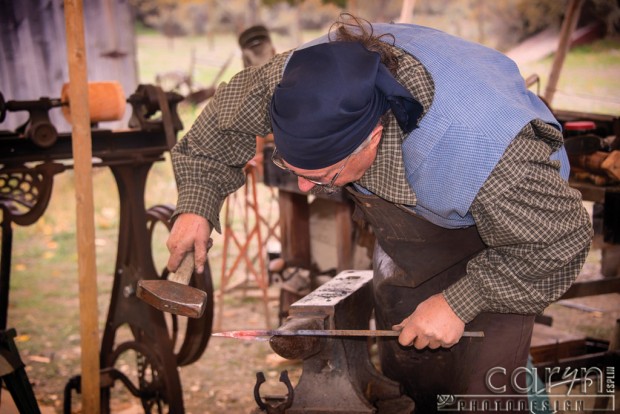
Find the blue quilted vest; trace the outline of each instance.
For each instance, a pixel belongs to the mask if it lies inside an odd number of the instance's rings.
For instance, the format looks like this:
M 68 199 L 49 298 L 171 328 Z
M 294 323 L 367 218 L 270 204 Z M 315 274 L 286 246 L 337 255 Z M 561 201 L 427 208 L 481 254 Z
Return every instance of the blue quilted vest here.
M 537 117 L 561 130 L 560 125 L 546 106 L 536 95 L 526 89 L 524 81 L 515 63 L 500 52 L 428 27 L 400 24 L 373 24 L 375 34 L 392 33 L 395 37 L 395 45 L 409 53 L 421 62 L 432 76 L 435 88 L 434 101 L 417 128 L 403 141 L 402 148 L 407 177 L 419 203 L 412 208 L 421 216 L 442 227 L 455 228 L 471 226 L 475 223 L 469 209 L 476 195 L 510 143 L 523 127 Z M 560 173 L 564 179 L 568 179 L 569 167 L 566 151 L 562 148 L 550 157 L 561 162 Z M 324 36 L 303 46 L 304 47 L 328 41 Z

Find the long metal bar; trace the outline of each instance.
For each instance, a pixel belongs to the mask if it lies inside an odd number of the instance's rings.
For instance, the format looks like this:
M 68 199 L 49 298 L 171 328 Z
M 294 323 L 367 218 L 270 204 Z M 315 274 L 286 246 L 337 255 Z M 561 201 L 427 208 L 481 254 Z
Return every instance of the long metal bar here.
M 275 336 L 324 336 L 347 337 L 398 337 L 401 331 L 389 330 L 357 330 L 335 329 L 324 329 L 315 330 L 305 329 L 303 330 L 242 330 L 228 331 L 212 333 L 212 336 L 221 337 L 252 340 Z M 484 337 L 484 332 L 480 331 L 465 331 L 462 336 L 465 337 Z
M 107 160 L 120 159 L 124 161 L 132 157 L 140 158 L 153 157 L 161 158 L 161 154 L 168 150 L 164 135 L 159 131 L 145 131 L 136 129 L 123 131 L 115 131 L 100 129 L 91 131 L 92 139 L 92 156 Z M 8 135 L 0 131 L 0 164 L 35 162 L 59 160 L 69 160 L 73 159 L 72 141 L 71 134 L 65 133 L 60 133 L 56 143 L 48 148 L 39 147 L 29 139 L 14 134 Z

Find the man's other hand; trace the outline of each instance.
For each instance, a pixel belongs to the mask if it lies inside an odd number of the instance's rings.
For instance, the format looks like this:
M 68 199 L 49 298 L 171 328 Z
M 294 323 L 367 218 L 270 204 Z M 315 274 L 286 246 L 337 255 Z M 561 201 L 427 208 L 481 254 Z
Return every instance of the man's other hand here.
M 448 304 L 444 296 L 440 293 L 432 296 L 420 303 L 413 313 L 399 324 L 393 326 L 393 330 L 400 330 L 399 343 L 404 346 L 413 346 L 418 349 L 422 349 L 428 347 L 432 349 L 436 349 L 440 347 L 449 348 L 458 342 L 463 334 L 465 324 L 454 312 Z
M 167 266 L 171 272 L 176 271 L 186 253 L 192 251 L 194 252 L 195 267 L 196 273 L 203 273 L 207 258 L 208 244 L 209 238 L 211 231 L 211 227 L 207 219 L 199 215 L 188 213 L 183 213 L 178 216 L 175 221 L 166 244 L 170 254 Z

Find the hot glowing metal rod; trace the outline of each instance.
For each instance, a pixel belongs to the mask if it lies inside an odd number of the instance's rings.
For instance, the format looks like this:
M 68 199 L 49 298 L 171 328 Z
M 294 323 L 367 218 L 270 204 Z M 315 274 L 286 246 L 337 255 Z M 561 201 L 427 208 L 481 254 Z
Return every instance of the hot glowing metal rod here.
M 273 336 L 314 336 L 337 337 L 398 337 L 401 331 L 387 330 L 352 330 L 336 329 L 334 330 L 292 330 L 288 331 L 282 330 L 238 330 L 212 333 L 212 336 L 238 339 L 255 340 L 267 339 Z M 484 337 L 483 331 L 465 331 L 462 336 L 465 337 Z

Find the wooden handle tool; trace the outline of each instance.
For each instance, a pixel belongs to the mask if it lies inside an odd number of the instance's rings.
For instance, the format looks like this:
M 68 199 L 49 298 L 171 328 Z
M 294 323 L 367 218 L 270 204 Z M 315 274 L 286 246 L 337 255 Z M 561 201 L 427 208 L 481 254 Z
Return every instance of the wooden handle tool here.
M 160 279 L 150 280 L 139 280 L 137 290 L 137 297 L 159 310 L 177 315 L 195 318 L 200 318 L 204 313 L 208 299 L 206 292 L 189 285 L 194 269 L 194 257 L 193 252 L 188 252 L 183 259 L 176 272 L 170 275 L 167 280 Z

